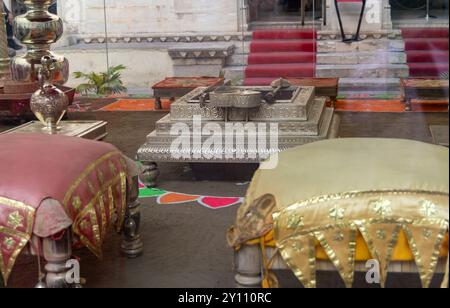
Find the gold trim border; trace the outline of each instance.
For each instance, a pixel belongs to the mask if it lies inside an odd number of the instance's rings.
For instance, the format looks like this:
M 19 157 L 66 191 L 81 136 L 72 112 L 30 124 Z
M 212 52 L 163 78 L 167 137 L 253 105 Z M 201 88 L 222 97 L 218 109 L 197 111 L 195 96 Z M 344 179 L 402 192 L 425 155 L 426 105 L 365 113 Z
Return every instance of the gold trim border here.
M 34 218 L 36 210 L 35 208 L 29 205 L 19 201 L 0 196 L 0 204 L 13 209 L 17 209 L 26 212 L 27 216 L 27 222 L 26 231 L 24 232 L 13 230 L 7 227 L 0 226 L 0 233 L 15 237 L 20 239 L 19 243 L 16 246 L 10 258 L 8 263 L 5 268 L 3 255 L 0 250 L 0 270 L 2 274 L 5 285 L 7 285 L 9 278 L 18 256 L 20 254 L 31 238 L 31 236 L 34 226 Z
M 300 236 L 313 236 L 317 238 L 332 262 L 338 270 L 347 286 L 354 280 L 350 277 L 346 278 L 339 260 L 336 260 L 336 256 L 326 241 L 321 231 L 332 228 L 341 229 L 345 227 L 351 228 L 346 231 L 360 231 L 366 241 L 363 230 L 358 230 L 361 226 L 364 230 L 366 223 L 390 223 L 397 224 L 395 231 L 399 233 L 401 229 L 405 230 L 409 242 L 413 244 L 414 240 L 408 229 L 408 225 L 420 225 L 424 222 L 433 223 L 440 226 L 439 234 L 432 257 L 432 267 L 435 268 L 439 260 L 439 252 L 446 233 L 448 230 L 448 219 L 438 218 L 408 218 L 410 219 L 388 217 L 383 219 L 377 218 L 361 220 L 355 219 L 351 219 L 345 223 L 338 223 L 330 225 L 311 227 L 306 230 L 299 231 L 298 228 L 284 239 L 278 242 L 280 231 L 280 218 L 283 213 L 291 212 L 306 207 L 328 202 L 346 200 L 373 195 L 405 196 L 422 195 L 448 197 L 448 193 L 414 190 L 383 190 L 375 191 L 359 191 L 341 193 L 319 196 L 295 203 L 290 206 L 279 210 L 273 213 L 274 229 L 274 238 L 282 256 L 285 261 L 292 258 L 283 252 L 283 243 L 290 238 L 294 238 Z M 423 285 L 428 287 L 432 277 L 428 279 L 430 273 L 424 273 L 423 265 L 416 247 L 410 247 L 416 260 Z M 294 266 L 290 266 L 298 278 L 306 285 L 315 286 L 316 281 L 304 282 L 304 277 L 299 269 Z M 388 257 L 392 255 L 396 243 L 394 239 L 398 239 L 398 234 L 393 234 L 388 246 Z M 350 254 L 349 258 L 354 258 L 356 247 L 356 236 L 353 243 L 351 236 L 350 243 Z M 371 255 L 375 251 L 374 247 L 368 244 Z

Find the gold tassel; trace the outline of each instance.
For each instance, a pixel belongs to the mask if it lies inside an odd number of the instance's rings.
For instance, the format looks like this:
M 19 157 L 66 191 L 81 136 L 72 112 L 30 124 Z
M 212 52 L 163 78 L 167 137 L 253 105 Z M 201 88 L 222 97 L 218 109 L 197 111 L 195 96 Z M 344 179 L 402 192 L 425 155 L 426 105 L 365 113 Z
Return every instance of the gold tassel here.
M 265 238 L 261 236 L 260 240 L 260 244 L 262 255 L 262 259 L 264 268 L 262 286 L 263 289 L 268 289 L 279 288 L 279 282 L 275 274 L 270 271 L 270 269 L 272 265 L 274 260 L 278 253 L 278 249 L 277 248 L 274 254 L 268 262 L 266 252 Z

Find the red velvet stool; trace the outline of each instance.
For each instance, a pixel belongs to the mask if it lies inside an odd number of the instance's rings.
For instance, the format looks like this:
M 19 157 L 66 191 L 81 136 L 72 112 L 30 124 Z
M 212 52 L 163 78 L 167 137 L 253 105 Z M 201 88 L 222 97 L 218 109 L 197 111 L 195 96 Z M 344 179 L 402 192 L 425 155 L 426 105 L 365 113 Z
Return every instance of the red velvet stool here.
M 143 246 L 138 232 L 140 221 L 138 197 L 138 174 L 136 165 L 110 144 L 72 137 L 38 134 L 0 134 L 0 271 L 5 283 L 7 282 L 15 263 L 17 257 L 22 251 L 41 256 L 46 260 L 46 287 L 72 287 L 71 282 L 66 281 L 67 268 L 66 263 L 71 259 L 73 245 L 86 247 L 98 257 L 102 258 L 102 245 L 111 226 L 115 226 L 116 230 L 123 233 L 122 251 L 129 257 L 138 256 L 142 251 Z

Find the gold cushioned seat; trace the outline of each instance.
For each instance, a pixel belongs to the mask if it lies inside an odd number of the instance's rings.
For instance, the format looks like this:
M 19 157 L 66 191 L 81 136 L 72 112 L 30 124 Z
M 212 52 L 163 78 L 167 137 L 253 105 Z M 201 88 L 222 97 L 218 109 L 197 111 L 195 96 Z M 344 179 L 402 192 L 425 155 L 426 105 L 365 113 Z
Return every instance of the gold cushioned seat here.
M 383 282 L 386 277 L 389 262 L 414 260 L 418 266 L 424 287 L 429 285 L 439 258 L 448 256 L 448 190 L 449 182 L 448 163 L 449 157 L 447 148 L 414 141 L 389 139 L 356 139 L 329 140 L 310 144 L 285 151 L 278 155 L 278 162 L 275 168 L 268 168 L 273 162 L 268 162 L 257 171 L 249 188 L 245 202 L 239 210 L 236 223 L 228 232 L 229 244 L 238 249 L 243 245 L 261 243 L 278 248 L 284 260 L 305 286 L 315 286 L 315 260 L 332 260 L 348 287 L 353 283 L 354 262 L 375 259 L 380 263 Z

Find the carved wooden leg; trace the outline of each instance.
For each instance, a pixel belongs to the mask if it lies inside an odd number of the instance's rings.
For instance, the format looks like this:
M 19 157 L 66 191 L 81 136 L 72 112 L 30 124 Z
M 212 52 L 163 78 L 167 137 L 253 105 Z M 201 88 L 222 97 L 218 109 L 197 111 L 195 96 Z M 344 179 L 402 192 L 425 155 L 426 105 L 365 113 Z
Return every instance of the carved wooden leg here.
M 162 102 L 160 97 L 155 97 L 155 110 L 161 110 L 162 108 Z
M 405 106 L 405 111 L 412 111 L 412 108 L 411 99 L 406 99 Z
M 260 247 L 257 245 L 250 246 L 243 246 L 240 250 L 235 253 L 235 270 L 236 272 L 235 279 L 238 288 L 260 288 L 263 279 L 262 274 L 262 260 Z
M 330 97 L 331 101 L 331 108 L 336 108 L 337 96 L 332 96 L 334 97 Z
M 122 242 L 121 247 L 123 254 L 130 258 L 135 258 L 143 254 L 143 243 L 139 234 L 141 217 L 140 210 L 140 202 L 138 201 L 139 193 L 138 177 L 137 176 L 133 178 L 132 188 L 130 195 L 128 198 L 128 202 L 125 219 L 124 226 L 124 237 Z
M 142 180 L 147 187 L 151 188 L 156 187 L 157 183 L 157 179 L 159 175 L 159 172 L 157 164 L 152 162 L 142 162 L 144 168 L 144 172 L 142 174 Z
M 66 280 L 66 275 L 69 270 L 67 267 L 67 261 L 69 261 L 72 255 L 72 246 L 71 233 L 68 229 L 64 234 L 61 239 L 55 240 L 49 238 L 43 239 L 43 254 L 45 259 L 47 263 L 45 267 L 46 273 L 46 283 L 48 288 L 67 288 L 71 287 Z

